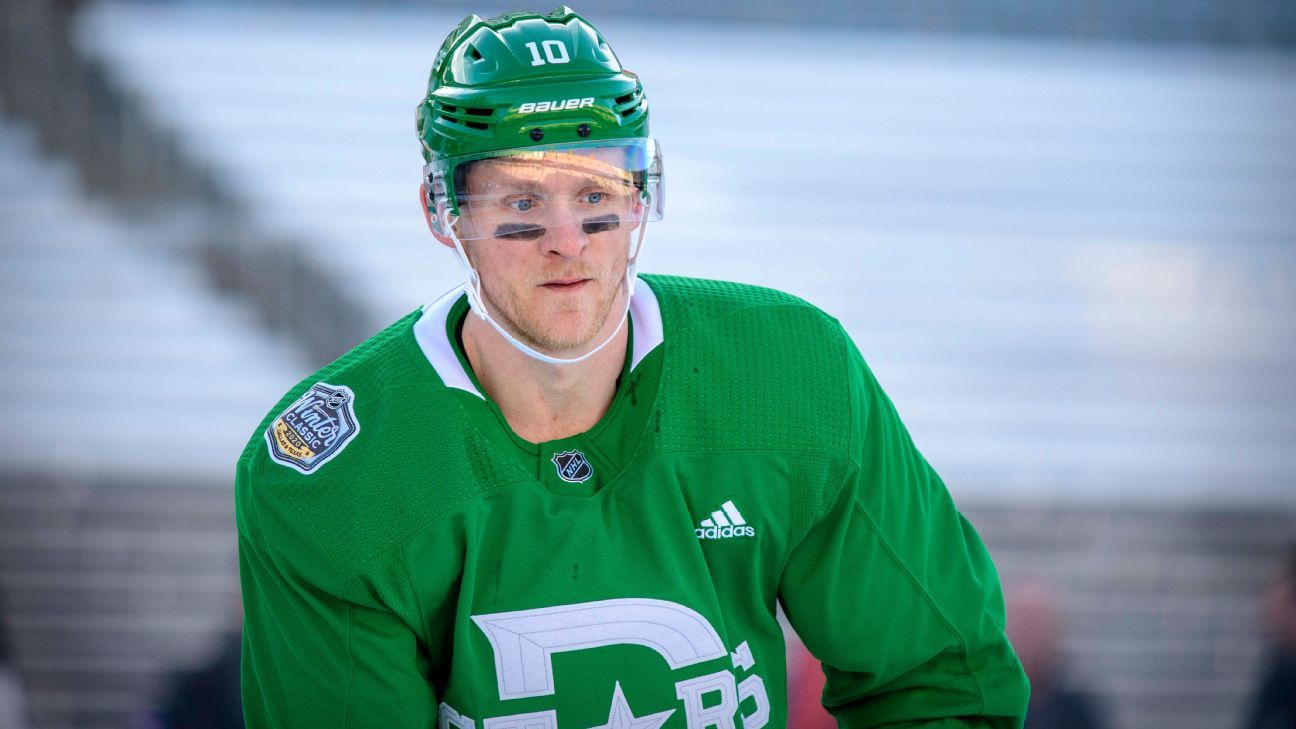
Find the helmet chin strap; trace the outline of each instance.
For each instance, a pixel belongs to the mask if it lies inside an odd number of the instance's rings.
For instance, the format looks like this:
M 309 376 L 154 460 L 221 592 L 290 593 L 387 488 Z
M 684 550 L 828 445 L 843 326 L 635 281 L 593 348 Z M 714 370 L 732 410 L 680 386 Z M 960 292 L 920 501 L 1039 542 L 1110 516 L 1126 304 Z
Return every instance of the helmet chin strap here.
M 637 261 L 646 230 L 646 224 L 652 202 L 650 198 L 644 205 L 637 236 L 627 258 L 626 274 L 623 280 L 625 288 L 625 303 L 617 327 L 603 342 L 582 355 L 572 358 L 559 358 L 541 352 L 520 341 L 495 320 L 485 303 L 480 276 L 470 263 L 463 244 L 453 229 L 456 219 L 449 211 L 444 201 L 438 204 L 438 218 L 443 221 L 442 230 L 453 241 L 457 259 L 466 277 L 466 290 L 471 310 L 487 323 L 518 351 L 536 360 L 550 364 L 567 365 L 582 362 L 601 350 L 615 339 L 624 326 L 629 314 L 631 300 L 637 279 Z

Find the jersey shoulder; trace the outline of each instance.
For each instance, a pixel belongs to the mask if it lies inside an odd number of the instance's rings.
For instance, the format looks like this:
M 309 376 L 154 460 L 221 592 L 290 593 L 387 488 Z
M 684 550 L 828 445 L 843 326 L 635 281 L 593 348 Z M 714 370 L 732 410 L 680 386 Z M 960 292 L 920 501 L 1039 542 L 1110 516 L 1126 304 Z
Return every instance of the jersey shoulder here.
M 643 275 L 660 301 L 664 316 L 674 328 L 682 328 L 726 318 L 743 311 L 753 313 L 772 308 L 790 308 L 834 321 L 810 303 L 793 295 L 771 288 L 735 282 L 677 276 Z
M 308 537 L 319 541 L 342 572 L 350 572 L 431 521 L 457 501 L 511 478 L 511 468 L 467 422 L 461 408 L 418 347 L 412 329 L 421 313 L 416 310 L 299 383 L 287 393 L 261 423 L 239 458 L 235 500 L 241 529 L 251 511 L 272 512 L 284 535 L 264 534 L 264 538 L 290 540 Z
M 849 339 L 836 319 L 800 298 L 772 289 L 729 282 L 655 276 L 646 278 L 660 300 L 667 353 L 663 375 L 663 421 L 659 447 L 669 449 L 697 448 L 841 451 L 849 442 Z
M 336 396 L 324 405 L 332 415 L 348 412 L 354 415 L 354 410 L 375 397 L 381 398 L 388 388 L 413 379 L 416 361 L 409 357 L 407 342 L 413 322 L 418 318 L 418 312 L 414 312 L 397 321 L 299 382 L 283 395 L 261 422 L 241 453 L 240 461 L 254 461 L 264 454 L 266 441 L 264 434 L 272 423 L 317 389 L 322 395 L 326 388 L 336 389 L 349 398 Z M 299 471 L 308 472 L 316 469 L 321 459 L 305 453 L 299 453 Z M 344 437 L 352 434 L 343 423 L 338 434 Z M 357 403 L 356 390 L 364 395 Z

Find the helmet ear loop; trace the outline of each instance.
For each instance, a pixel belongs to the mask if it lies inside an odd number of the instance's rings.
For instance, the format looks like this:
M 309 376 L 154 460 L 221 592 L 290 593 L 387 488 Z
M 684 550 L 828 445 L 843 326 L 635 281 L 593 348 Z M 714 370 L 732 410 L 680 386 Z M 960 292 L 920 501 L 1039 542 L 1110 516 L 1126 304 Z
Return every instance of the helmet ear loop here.
M 439 178 L 433 173 L 427 173 L 419 188 L 422 207 L 426 222 L 430 231 L 435 235 L 447 235 L 447 227 L 445 223 L 445 211 L 442 203 L 446 201 L 444 191 L 438 194 L 437 189 L 444 189 L 443 183 L 439 184 Z
M 446 187 L 442 173 L 434 171 L 431 165 L 424 165 L 424 181 L 421 187 L 427 216 L 430 226 L 437 233 L 453 237 L 453 230 L 446 221 L 446 206 L 447 200 Z

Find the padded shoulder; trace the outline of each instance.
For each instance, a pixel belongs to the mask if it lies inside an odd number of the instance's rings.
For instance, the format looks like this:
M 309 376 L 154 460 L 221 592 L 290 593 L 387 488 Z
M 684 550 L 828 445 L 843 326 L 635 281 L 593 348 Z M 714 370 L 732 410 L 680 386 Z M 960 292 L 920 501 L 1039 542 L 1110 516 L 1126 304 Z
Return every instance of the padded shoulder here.
M 254 460 L 260 445 L 264 445 L 263 433 L 273 420 L 317 383 L 355 383 L 368 390 L 368 383 L 382 383 L 393 375 L 410 374 L 409 369 L 417 362 L 411 362 L 407 356 L 402 356 L 406 348 L 403 340 L 409 336 L 410 329 L 420 313 L 416 311 L 389 326 L 298 383 L 286 393 L 264 417 L 242 452 L 239 460 Z
M 344 572 L 349 572 L 436 518 L 448 508 L 477 492 L 518 477 L 514 469 L 468 424 L 460 406 L 418 348 L 411 329 L 418 315 L 416 311 L 301 382 L 280 401 L 253 435 L 240 460 L 236 499 L 240 511 L 255 508 L 278 511 L 290 529 L 310 530 Z M 329 413 L 327 403 L 314 409 L 319 417 L 335 416 L 344 421 L 341 409 L 349 407 L 355 431 L 325 462 L 297 468 L 290 457 L 293 434 L 279 435 L 290 412 L 310 413 L 310 406 L 330 390 L 343 390 L 352 401 Z M 297 421 L 287 424 L 308 436 L 346 425 L 326 422 L 323 431 Z
M 671 317 L 674 325 L 678 327 L 686 327 L 693 323 L 730 316 L 735 310 L 773 306 L 800 306 L 819 312 L 811 304 L 795 296 L 770 288 L 732 282 L 672 276 L 644 275 L 645 279 L 659 296 L 668 300 L 663 306 L 670 308 L 662 314 Z
M 742 284 L 671 277 L 647 277 L 661 302 L 667 347 L 657 443 L 658 450 L 715 449 L 758 449 L 844 452 L 849 440 L 848 340 L 837 321 L 805 301 L 779 291 Z

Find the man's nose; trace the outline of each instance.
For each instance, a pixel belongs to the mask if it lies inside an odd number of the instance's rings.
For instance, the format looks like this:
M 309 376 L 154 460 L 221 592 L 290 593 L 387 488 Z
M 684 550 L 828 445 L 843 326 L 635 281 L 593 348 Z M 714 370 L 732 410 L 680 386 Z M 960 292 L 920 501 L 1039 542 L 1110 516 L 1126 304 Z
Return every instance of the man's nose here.
M 546 235 L 541 238 L 543 252 L 570 258 L 578 257 L 589 244 L 589 237 L 583 229 L 582 220 L 579 216 L 579 212 L 565 207 L 554 211 Z

